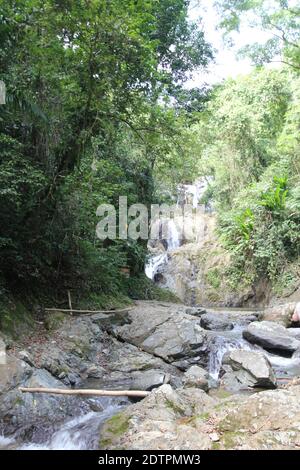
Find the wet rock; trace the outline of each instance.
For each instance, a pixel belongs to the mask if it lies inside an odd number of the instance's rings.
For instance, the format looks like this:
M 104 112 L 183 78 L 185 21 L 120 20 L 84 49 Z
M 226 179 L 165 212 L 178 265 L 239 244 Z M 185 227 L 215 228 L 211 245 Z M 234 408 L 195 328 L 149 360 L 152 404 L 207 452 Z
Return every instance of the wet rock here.
M 220 331 L 232 330 L 234 327 L 234 325 L 229 315 L 217 313 L 206 313 L 201 316 L 200 325 L 203 328 L 207 330 Z
M 235 390 L 245 388 L 276 388 L 277 385 L 275 375 L 269 362 L 262 353 L 250 351 L 238 350 L 232 350 L 223 357 L 223 364 L 231 367 L 232 371 L 228 371 L 222 378 L 222 385 L 228 389 Z
M 204 369 L 196 365 L 191 367 L 186 371 L 184 375 L 183 380 L 184 387 L 189 388 L 199 388 L 205 391 L 208 391 L 209 387 L 208 378 L 209 377 L 208 372 Z
M 178 306 L 175 305 L 163 310 L 153 303 L 143 303 L 130 313 L 132 323 L 115 329 L 113 333 L 124 341 L 131 343 L 149 353 L 160 357 L 166 361 L 171 363 L 188 359 L 198 356 L 207 356 L 207 337 L 205 331 L 200 327 L 198 318 L 189 315 L 178 313 Z
M 57 395 L 21 393 L 16 386 L 8 392 L 2 395 L 0 403 L 0 431 L 5 430 L 5 434 L 15 433 L 17 437 L 27 440 L 33 440 L 37 442 L 45 439 L 51 435 L 54 426 L 65 420 L 67 418 L 79 414 L 84 410 L 87 412 L 89 408 L 83 402 L 79 405 L 77 397 L 66 397 Z M 46 370 L 40 369 L 36 369 L 28 379 L 22 375 L 17 379 L 22 381 L 17 384 L 26 387 L 40 387 L 59 388 L 64 387 L 62 383 L 51 376 Z
M 300 346 L 300 341 L 294 338 L 294 337 L 290 330 L 281 325 L 277 324 L 273 322 L 265 321 L 260 322 L 254 322 L 249 325 L 243 333 L 244 338 L 250 342 L 261 346 L 267 350 L 284 351 L 291 353 L 297 350 Z

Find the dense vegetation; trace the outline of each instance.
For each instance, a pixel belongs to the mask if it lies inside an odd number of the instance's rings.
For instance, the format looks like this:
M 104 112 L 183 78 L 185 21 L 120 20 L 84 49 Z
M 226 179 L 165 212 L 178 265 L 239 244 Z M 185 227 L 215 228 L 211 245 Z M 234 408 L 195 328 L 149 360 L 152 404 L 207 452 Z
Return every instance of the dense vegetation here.
M 251 75 L 232 80 L 216 88 L 200 125 L 195 127 L 195 132 L 202 143 L 200 164 L 202 175 L 212 175 L 213 181 L 205 197 L 213 200 L 219 219 L 218 234 L 223 244 L 233 255 L 229 273 L 235 286 L 239 288 L 244 283 L 253 284 L 262 279 L 269 281 L 277 295 L 288 295 L 299 286 L 300 268 L 300 122 L 300 82 L 299 78 L 300 64 L 300 10 L 294 2 L 280 1 L 269 2 L 261 1 L 217 1 L 223 16 L 222 25 L 227 35 L 241 27 L 249 19 L 250 23 L 261 26 L 262 30 L 271 33 L 271 39 L 263 44 L 255 44 L 244 48 L 243 55 L 248 54 L 259 65 Z M 271 63 L 274 56 L 283 62 L 281 68 L 272 69 L 260 66 L 263 62 Z
M 178 182 L 191 181 L 198 175 L 214 177 L 205 199 L 211 200 L 219 215 L 219 236 L 225 247 L 234 254 L 231 275 L 237 284 L 243 276 L 249 283 L 265 277 L 275 284 L 284 279 L 283 285 L 293 285 L 298 277 L 300 207 L 300 85 L 299 8 L 289 1 L 215 1 L 223 17 L 221 25 L 227 38 L 249 20 L 271 34 L 270 41 L 245 48 L 241 53 L 252 58 L 257 67 L 251 75 L 228 80 L 208 91 L 205 87 L 189 89 L 183 85 L 193 71 L 207 66 L 213 58 L 212 47 L 206 42 L 203 32 L 188 20 L 188 0 L 0 0 L 0 76 L 7 88 L 6 104 L 0 106 L 0 293 L 2 303 L 11 295 L 39 299 L 66 300 L 66 290 L 71 289 L 76 306 L 114 306 L 128 301 L 128 296 L 135 298 L 162 296 L 161 292 L 142 276 L 146 252 L 145 242 L 127 240 L 101 241 L 95 236 L 96 210 L 100 203 L 118 204 L 119 195 L 127 195 L 129 204 L 137 202 L 148 204 L 158 202 L 169 196 Z M 267 69 L 263 64 L 280 60 L 284 63 L 280 69 Z M 132 274 L 129 279 L 121 272 L 127 266 Z
M 212 52 L 203 35 L 187 18 L 188 1 L 182 0 L 91 0 L 0 0 L 0 73 L 7 89 L 7 101 L 0 109 L 0 290 L 2 297 L 12 291 L 36 297 L 50 294 L 54 298 L 66 297 L 66 289 L 72 289 L 75 303 L 86 302 L 107 305 L 130 294 L 134 296 L 135 282 L 127 280 L 120 272 L 121 267 L 128 266 L 133 277 L 144 269 L 145 245 L 131 241 L 101 242 L 95 237 L 96 209 L 102 203 L 118 204 L 119 195 L 127 195 L 129 204 L 139 202 L 148 204 L 153 201 L 154 189 L 153 174 L 155 166 L 169 167 L 164 157 L 170 151 L 180 166 L 183 159 L 179 142 L 189 123 L 182 116 L 190 115 L 192 109 L 200 109 L 205 98 L 205 90 L 185 91 L 183 84 L 193 70 L 205 66 L 212 59 Z M 153 286 L 148 286 L 147 292 L 153 292 Z
M 212 176 L 213 180 L 205 197 L 212 199 L 219 216 L 219 227 L 218 232 L 223 243 L 234 255 L 233 273 L 237 286 L 245 276 L 249 282 L 254 282 L 263 276 L 275 283 L 291 262 L 295 262 L 300 254 L 300 198 L 299 109 L 299 79 L 287 70 L 267 70 L 263 69 L 236 80 L 230 80 L 216 91 L 214 97 L 208 107 L 206 120 L 195 129 L 202 141 L 202 154 L 201 165 L 203 174 Z M 295 281 L 298 276 L 295 271 L 294 276 L 290 273 L 290 282 Z

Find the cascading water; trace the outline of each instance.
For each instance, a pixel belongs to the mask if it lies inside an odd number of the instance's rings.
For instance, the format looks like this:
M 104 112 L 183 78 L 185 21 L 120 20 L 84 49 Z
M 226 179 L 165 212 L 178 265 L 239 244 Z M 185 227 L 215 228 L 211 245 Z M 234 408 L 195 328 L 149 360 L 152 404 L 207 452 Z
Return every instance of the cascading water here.
M 162 254 L 155 256 L 151 257 L 147 263 L 145 267 L 145 273 L 148 278 L 152 280 L 154 280 L 154 278 L 158 271 L 160 267 L 167 263 L 168 259 L 168 257 L 167 253 L 162 253 Z
M 214 380 L 218 380 L 222 364 L 223 357 L 226 353 L 236 349 L 241 350 L 245 350 L 249 351 L 254 350 L 260 350 L 259 346 L 252 345 L 245 340 L 242 336 L 242 332 L 244 328 L 237 326 L 233 330 L 225 332 L 226 331 L 221 332 L 211 341 L 210 345 L 209 362 L 208 367 L 208 371 L 210 375 Z
M 155 276 L 159 271 L 160 268 L 168 262 L 168 253 L 169 253 L 179 248 L 181 243 L 179 232 L 173 219 L 164 222 L 164 224 L 167 225 L 167 237 L 166 241 L 167 245 L 167 250 L 164 252 L 154 256 L 150 257 L 145 267 L 145 272 L 146 276 L 152 280 L 154 280 Z
M 61 425 L 58 430 L 54 432 L 50 439 L 41 443 L 20 443 L 18 439 L 8 438 L 0 436 L 0 449 L 8 449 L 12 448 L 22 450 L 91 450 L 98 449 L 99 445 L 99 437 L 101 433 L 101 427 L 105 421 L 114 415 L 130 402 L 126 400 L 121 401 L 115 398 L 110 398 L 104 397 L 102 398 L 90 399 L 94 404 L 103 408 L 103 411 L 97 412 L 90 412 L 70 420 Z
M 145 266 L 145 275 L 152 280 L 154 280 L 156 275 L 162 267 L 168 263 L 168 254 L 178 249 L 181 245 L 180 229 L 176 225 L 174 218 L 160 223 L 164 226 L 164 229 L 167 233 L 166 241 L 167 249 L 162 253 L 151 256 Z M 178 186 L 177 207 L 181 207 L 185 204 L 192 204 L 193 208 L 196 209 L 202 196 L 206 190 L 208 185 L 207 181 L 201 179 L 192 184 L 184 184 Z M 167 224 L 167 231 L 165 228 Z

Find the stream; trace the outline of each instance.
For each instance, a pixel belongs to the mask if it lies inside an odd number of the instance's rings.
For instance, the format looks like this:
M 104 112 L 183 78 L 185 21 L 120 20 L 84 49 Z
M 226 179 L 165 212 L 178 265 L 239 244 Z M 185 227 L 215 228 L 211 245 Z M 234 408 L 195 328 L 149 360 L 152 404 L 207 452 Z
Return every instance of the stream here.
M 44 441 L 32 442 L 23 442 L 17 437 L 0 435 L 0 449 L 37 450 L 91 450 L 99 448 L 99 438 L 102 424 L 108 419 L 116 414 L 131 403 L 128 399 L 102 397 L 104 398 L 89 398 L 90 410 L 94 410 L 66 420 L 55 425 L 51 437 Z M 287 358 L 270 353 L 255 345 L 251 344 L 243 338 L 244 326 L 238 321 L 233 323 L 233 329 L 226 331 L 209 331 L 211 338 L 209 349 L 207 369 L 210 377 L 210 385 L 212 389 L 218 387 L 223 358 L 226 353 L 233 350 L 262 351 L 269 360 L 274 370 L 276 377 L 282 380 L 288 379 L 300 375 L 300 358 Z M 174 220 L 170 219 L 168 223 L 168 237 L 157 253 L 153 251 L 145 267 L 145 273 L 152 281 L 168 262 L 170 253 L 180 248 L 182 242 Z M 193 185 L 184 185 L 180 187 L 177 204 L 191 202 L 194 208 L 197 208 L 200 199 L 207 187 L 201 180 Z M 242 309 L 221 308 L 220 312 L 229 314 L 241 312 Z M 81 404 L 86 403 L 86 399 L 78 397 L 78 411 Z M 245 310 L 250 315 L 254 310 Z
M 53 433 L 50 438 L 44 441 L 36 443 L 21 442 L 18 438 L 0 436 L 0 449 L 31 450 L 95 450 L 99 448 L 99 441 L 101 434 L 101 426 L 108 419 L 116 414 L 131 403 L 128 399 L 118 398 L 101 397 L 99 398 L 89 398 L 88 400 L 93 409 L 103 411 L 91 411 L 74 418 L 66 420 L 63 424 L 59 423 L 54 429 Z M 295 359 L 278 356 L 267 352 L 258 346 L 253 345 L 249 343 L 242 337 L 243 327 L 237 324 L 231 331 L 222 331 L 218 332 L 214 331 L 209 356 L 208 370 L 210 377 L 210 385 L 212 390 L 218 387 L 218 381 L 222 363 L 223 356 L 229 351 L 236 349 L 255 351 L 263 351 L 268 358 L 274 370 L 275 374 L 278 378 L 289 378 L 300 375 L 300 358 Z M 80 409 L 80 404 L 87 399 L 78 398 L 78 406 Z M 226 309 L 226 313 L 236 311 L 233 309 Z
M 99 448 L 99 438 L 101 431 L 101 426 L 105 421 L 119 412 L 130 402 L 126 399 L 113 398 L 105 397 L 89 399 L 97 408 L 103 408 L 103 411 L 91 412 L 72 419 L 68 420 L 56 430 L 55 429 L 50 439 L 40 443 L 22 443 L 17 439 L 0 436 L 0 449 L 31 450 L 95 450 Z

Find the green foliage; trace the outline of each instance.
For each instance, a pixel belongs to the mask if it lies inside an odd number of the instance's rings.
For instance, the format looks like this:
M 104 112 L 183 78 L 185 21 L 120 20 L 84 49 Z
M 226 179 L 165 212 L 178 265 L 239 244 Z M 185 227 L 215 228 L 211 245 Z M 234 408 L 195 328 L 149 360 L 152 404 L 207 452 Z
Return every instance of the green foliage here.
M 231 36 L 231 32 L 238 31 L 245 25 L 260 29 L 271 37 L 262 43 L 253 43 L 248 45 L 241 50 L 241 56 L 250 56 L 255 64 L 260 65 L 280 60 L 284 63 L 290 66 L 299 73 L 300 69 L 300 7 L 292 0 L 216 0 L 215 4 L 219 10 L 222 18 L 220 25 L 223 29 L 226 36 Z
M 274 176 L 274 187 L 263 193 L 261 197 L 260 204 L 270 211 L 271 211 L 273 216 L 275 215 L 280 215 L 281 211 L 285 210 L 286 203 L 286 199 L 288 194 L 287 183 L 287 177 L 280 177 Z
M 281 286 L 281 278 L 300 255 L 300 216 L 299 125 L 300 121 L 299 104 L 299 79 L 283 71 L 272 71 L 261 69 L 248 76 L 228 81 L 222 86 L 217 88 L 207 108 L 209 112 L 197 128 L 198 135 L 201 140 L 201 155 L 200 166 L 203 175 L 211 175 L 213 179 L 207 195 L 218 212 L 218 233 L 223 244 L 232 254 L 232 264 L 227 273 L 234 287 L 243 284 L 252 284 L 260 278 L 268 278 L 274 285 Z
M 143 271 L 146 247 L 144 243 L 118 241 L 114 242 L 101 242 L 95 238 L 96 210 L 101 203 L 118 204 L 118 195 L 128 195 L 128 204 L 139 202 L 149 204 L 153 202 L 155 172 L 164 165 L 165 156 L 170 154 L 168 165 L 175 159 L 177 168 L 183 168 L 183 153 L 179 143 L 189 124 L 183 117 L 193 113 L 196 95 L 198 109 L 206 98 L 205 93 L 185 92 L 183 85 L 195 68 L 204 67 L 212 57 L 212 51 L 201 30 L 188 21 L 188 2 L 184 0 L 141 1 L 131 0 L 52 1 L 32 0 L 0 1 L 0 78 L 6 83 L 7 103 L 0 107 L 0 276 L 3 289 L 41 296 L 43 292 L 52 292 L 54 297 L 65 299 L 67 289 L 73 289 L 75 303 L 93 305 L 97 303 L 111 305 L 128 298 L 128 287 L 121 272 L 121 267 L 128 266 L 133 276 Z

